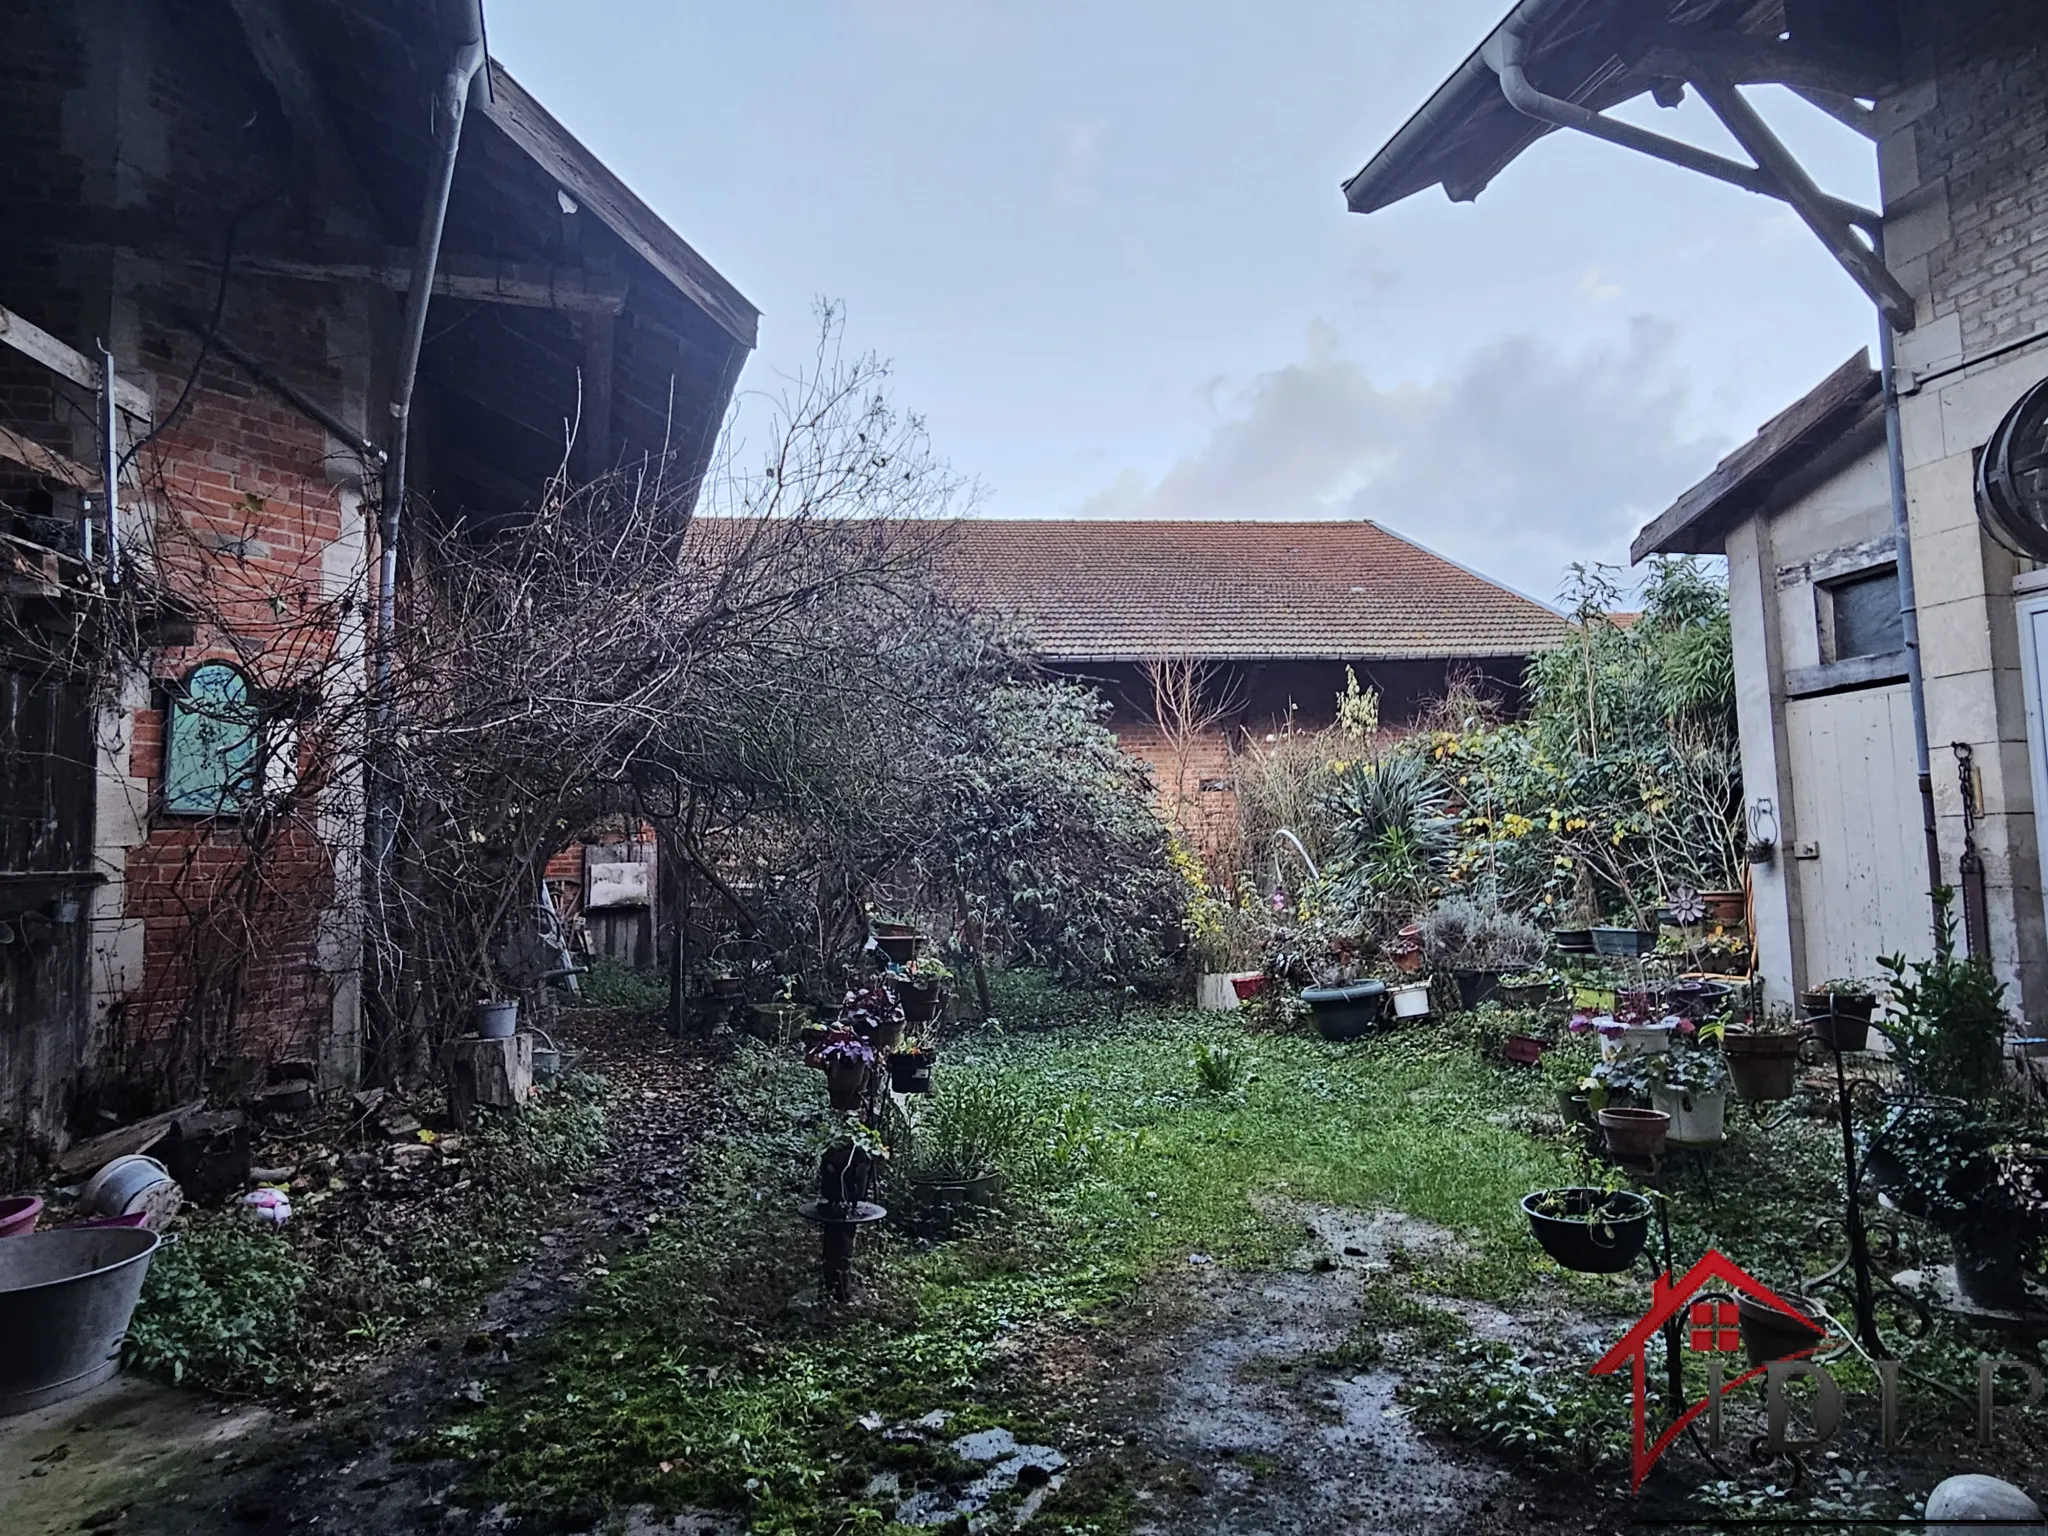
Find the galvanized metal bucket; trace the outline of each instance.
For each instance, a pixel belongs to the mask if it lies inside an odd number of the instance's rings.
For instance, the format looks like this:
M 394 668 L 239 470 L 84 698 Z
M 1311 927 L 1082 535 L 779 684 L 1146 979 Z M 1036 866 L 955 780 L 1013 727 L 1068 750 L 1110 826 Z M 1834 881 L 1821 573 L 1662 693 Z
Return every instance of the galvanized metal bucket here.
M 164 1239 L 145 1228 L 76 1228 L 34 1233 L 0 1243 L 0 1416 L 26 1412 L 77 1395 L 111 1377 L 118 1367 L 121 1347 L 151 1259 Z

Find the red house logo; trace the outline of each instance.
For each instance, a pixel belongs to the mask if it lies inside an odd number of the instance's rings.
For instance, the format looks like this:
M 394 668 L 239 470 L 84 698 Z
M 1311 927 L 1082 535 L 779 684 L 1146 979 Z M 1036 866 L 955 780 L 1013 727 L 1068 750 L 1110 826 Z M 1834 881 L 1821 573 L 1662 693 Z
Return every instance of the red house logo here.
M 1633 1405 L 1632 1490 L 1639 1490 L 1648 1473 L 1678 1434 L 1715 1403 L 1718 1393 L 1764 1375 L 1768 1366 L 1759 1366 L 1726 1383 L 1686 1410 L 1652 1443 L 1648 1442 L 1648 1420 L 1646 1356 L 1652 1338 L 1683 1312 L 1690 1349 L 1713 1356 L 1742 1351 L 1737 1304 L 1733 1297 L 1707 1287 L 1717 1285 L 1771 1307 L 1811 1329 L 1814 1321 L 1716 1251 L 1710 1251 L 1674 1286 L 1667 1270 L 1654 1280 L 1651 1309 L 1590 1369 L 1593 1375 L 1611 1375 L 1630 1365 L 1633 1373 Z M 1813 1346 L 1779 1358 L 1804 1359 L 1825 1343 L 1825 1335 L 1816 1330 Z

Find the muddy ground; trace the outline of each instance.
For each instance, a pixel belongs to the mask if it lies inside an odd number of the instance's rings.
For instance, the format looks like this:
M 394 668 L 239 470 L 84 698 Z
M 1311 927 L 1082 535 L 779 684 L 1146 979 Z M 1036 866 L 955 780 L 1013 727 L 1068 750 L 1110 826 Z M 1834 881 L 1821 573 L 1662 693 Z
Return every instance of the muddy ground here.
M 1409 1255 L 1441 1255 L 1449 1236 L 1405 1217 L 1277 1205 L 1268 1215 L 1301 1225 L 1302 1245 L 1294 1263 L 1273 1271 L 1234 1271 L 1194 1253 L 1105 1318 L 1020 1335 L 999 1373 L 1035 1422 L 1059 1425 L 1052 1447 L 992 1447 L 990 1463 L 1039 1484 L 1029 1504 L 1073 1513 L 1115 1508 L 1141 1536 L 1253 1536 L 1622 1531 L 1673 1512 L 1626 1495 L 1624 1476 L 1563 1483 L 1518 1476 L 1485 1457 L 1419 1433 L 1395 1398 L 1413 1354 L 1355 1349 L 1369 1287 Z M 426 1533 L 596 1532 L 737 1534 L 744 1519 L 712 1511 L 674 1516 L 594 1509 L 540 1521 L 451 1499 L 470 1469 L 457 1462 L 408 1460 L 400 1453 L 452 1411 L 521 1367 L 613 1257 L 645 1240 L 648 1218 L 689 1186 L 695 1142 L 717 1123 L 716 1049 L 617 1025 L 587 1034 L 592 1066 L 616 1084 L 609 1160 L 574 1192 L 558 1223 L 491 1297 L 430 1335 L 341 1381 L 318 1407 L 286 1410 L 206 1398 L 126 1377 L 71 1403 L 0 1425 L 0 1534 L 16 1536 L 98 1531 L 173 1536 L 319 1532 Z M 1481 1304 L 1426 1297 L 1480 1337 L 1606 1340 L 1615 1323 L 1567 1314 L 1514 1318 Z M 899 1515 L 941 1529 L 1011 1527 L 1012 1514 L 974 1516 L 956 1490 L 907 1500 Z

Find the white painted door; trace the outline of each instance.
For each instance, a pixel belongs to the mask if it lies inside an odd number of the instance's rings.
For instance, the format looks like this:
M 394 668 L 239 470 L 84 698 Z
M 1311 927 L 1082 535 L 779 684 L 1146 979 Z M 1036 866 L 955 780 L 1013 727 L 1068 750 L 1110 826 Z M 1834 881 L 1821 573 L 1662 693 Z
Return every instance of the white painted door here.
M 2015 609 L 2018 623 L 2026 707 L 2027 738 L 2031 772 L 2036 833 L 2041 852 L 2043 872 L 2048 872 L 2048 691 L 2048 629 L 2048 592 L 2037 591 L 2016 598 Z
M 1804 931 L 1804 979 L 1808 987 L 1834 978 L 1874 976 L 1879 954 L 1923 954 L 1928 950 L 1926 877 L 1909 692 L 1902 684 L 1787 702 L 1786 721 L 1793 792 L 1792 813 L 1783 852 L 1798 859 L 1798 892 Z

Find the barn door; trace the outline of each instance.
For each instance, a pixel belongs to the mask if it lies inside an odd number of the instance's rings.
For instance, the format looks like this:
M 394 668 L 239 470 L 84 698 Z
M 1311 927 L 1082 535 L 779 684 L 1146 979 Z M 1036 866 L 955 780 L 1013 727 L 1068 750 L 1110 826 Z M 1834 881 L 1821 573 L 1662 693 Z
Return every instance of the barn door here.
M 7 665 L 0 656 L 0 1171 L 26 1153 L 26 1142 L 50 1136 L 68 1112 L 67 1099 L 86 1049 L 90 994 L 88 952 L 90 896 L 100 877 L 92 867 L 92 809 L 95 778 L 89 695 L 84 685 L 58 673 Z
M 1799 901 L 1804 930 L 1804 985 L 1813 986 L 1830 979 L 1874 976 L 1880 954 L 1924 955 L 1929 948 L 1925 860 L 1918 793 L 1910 696 L 1905 683 L 1788 701 L 1785 717 L 1793 784 L 1793 813 L 1784 851 L 1799 863 Z

